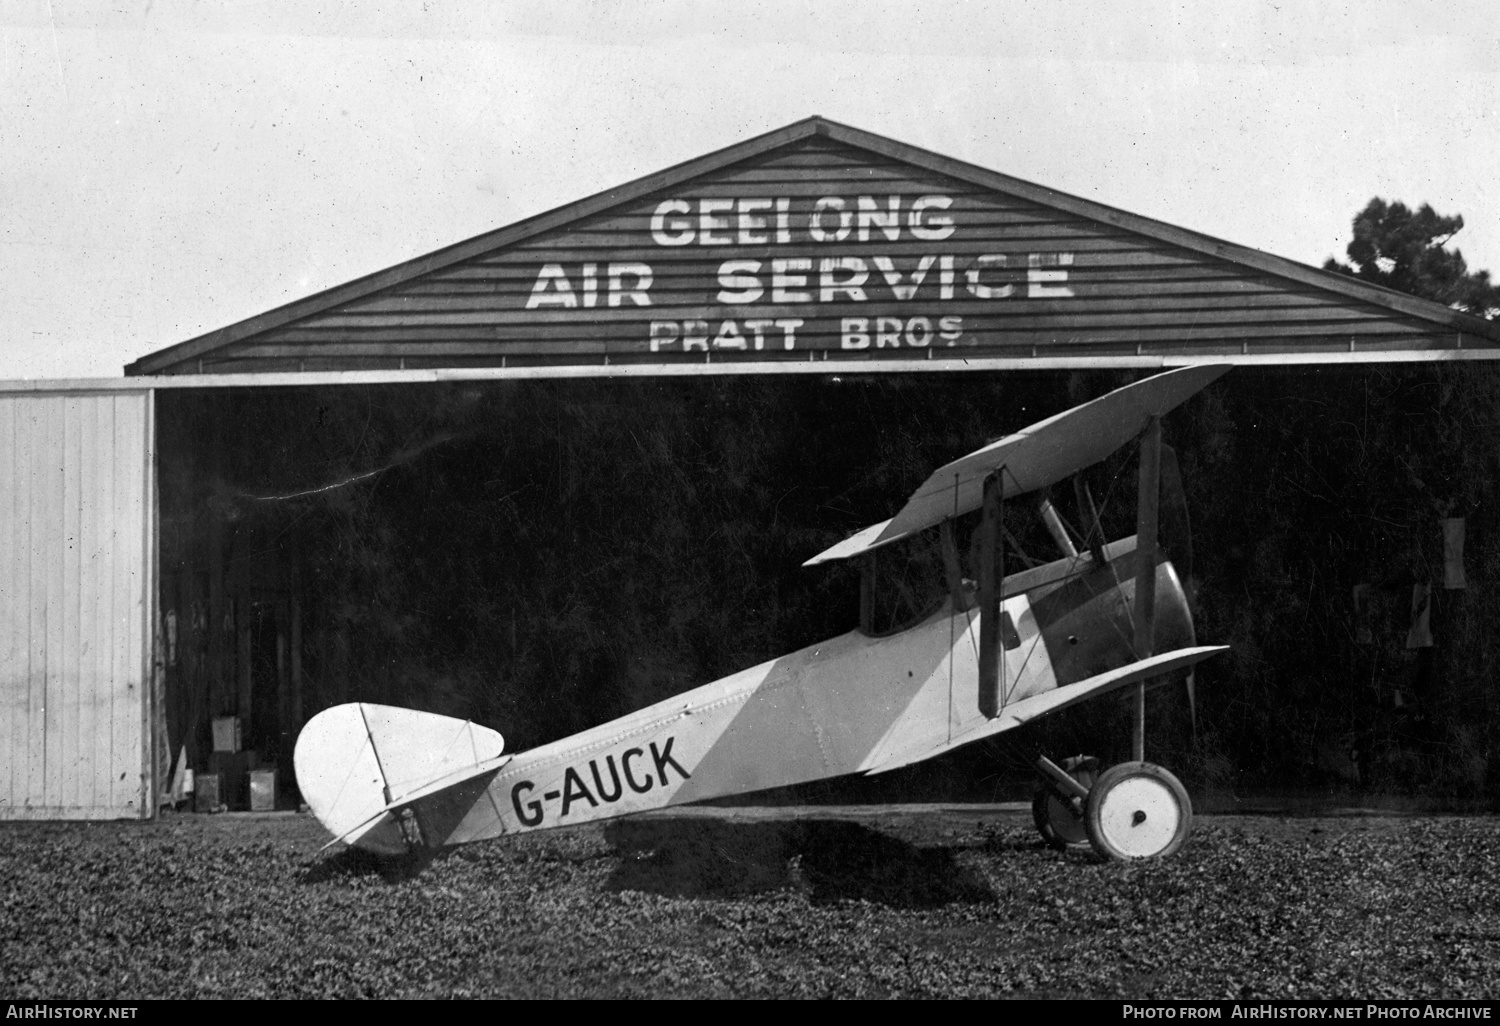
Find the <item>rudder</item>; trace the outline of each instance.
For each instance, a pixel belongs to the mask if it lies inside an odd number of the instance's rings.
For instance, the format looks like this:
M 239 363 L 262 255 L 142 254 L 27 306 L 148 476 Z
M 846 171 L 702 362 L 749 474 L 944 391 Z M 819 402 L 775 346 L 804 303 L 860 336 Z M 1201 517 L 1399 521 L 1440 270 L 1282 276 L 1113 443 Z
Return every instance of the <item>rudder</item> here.
M 455 786 L 503 765 L 503 737 L 497 732 L 464 720 L 395 707 L 365 703 L 351 703 L 324 710 L 309 720 L 298 736 L 293 765 L 302 797 L 321 823 L 338 839 L 381 854 L 406 852 L 412 842 L 394 811 L 397 806 L 446 791 L 458 796 L 472 790 Z M 430 838 L 425 843 L 440 843 L 440 838 Z

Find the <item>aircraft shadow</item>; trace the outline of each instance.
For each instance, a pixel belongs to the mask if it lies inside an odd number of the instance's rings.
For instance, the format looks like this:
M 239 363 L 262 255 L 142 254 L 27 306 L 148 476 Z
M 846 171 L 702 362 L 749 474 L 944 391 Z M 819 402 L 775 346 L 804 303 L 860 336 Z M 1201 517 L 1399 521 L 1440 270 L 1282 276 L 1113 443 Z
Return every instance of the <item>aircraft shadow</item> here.
M 606 828 L 605 836 L 623 858 L 606 885 L 614 891 L 639 891 L 674 897 L 727 898 L 790 888 L 804 890 L 815 903 L 864 900 L 899 908 L 927 908 L 956 903 L 989 903 L 996 897 L 982 876 L 957 865 L 952 848 L 920 848 L 856 823 L 829 820 L 741 823 L 686 818 L 615 822 Z
M 373 876 L 378 876 L 384 883 L 393 884 L 417 878 L 443 852 L 424 849 L 398 856 L 376 854 L 356 847 L 348 847 L 336 853 L 304 865 L 301 882 L 305 885 Z

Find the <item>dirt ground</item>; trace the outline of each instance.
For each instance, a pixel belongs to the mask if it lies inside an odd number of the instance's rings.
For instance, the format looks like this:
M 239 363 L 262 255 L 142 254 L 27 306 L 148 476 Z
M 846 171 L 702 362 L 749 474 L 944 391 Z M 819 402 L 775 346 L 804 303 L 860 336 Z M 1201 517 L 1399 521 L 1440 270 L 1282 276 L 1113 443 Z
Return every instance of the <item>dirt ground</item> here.
M 163 815 L 156 823 L 0 823 L 0 993 L 16 997 L 721 997 L 1496 998 L 1500 991 L 1500 819 L 1423 815 L 1199 815 L 1190 844 L 1172 858 L 1129 864 L 1105 862 L 1086 849 L 1058 853 L 1040 844 L 1026 805 L 686 808 L 471 845 L 424 860 L 378 860 L 351 850 L 318 851 L 328 838 L 312 816 L 293 814 Z

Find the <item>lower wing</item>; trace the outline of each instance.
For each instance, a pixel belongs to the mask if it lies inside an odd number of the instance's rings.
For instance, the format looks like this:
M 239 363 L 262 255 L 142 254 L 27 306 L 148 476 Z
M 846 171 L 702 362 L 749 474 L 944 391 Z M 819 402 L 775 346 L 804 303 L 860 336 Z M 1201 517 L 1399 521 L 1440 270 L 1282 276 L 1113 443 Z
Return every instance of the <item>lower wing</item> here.
M 1020 726 L 1040 716 L 1122 687 L 1191 666 L 1209 657 L 1228 650 L 1228 646 L 1199 646 L 1171 651 L 1018 701 L 1003 708 L 998 715 L 942 742 L 919 749 L 902 749 L 892 753 L 878 764 L 863 768 L 866 775 L 883 773 L 935 757 L 961 746 Z

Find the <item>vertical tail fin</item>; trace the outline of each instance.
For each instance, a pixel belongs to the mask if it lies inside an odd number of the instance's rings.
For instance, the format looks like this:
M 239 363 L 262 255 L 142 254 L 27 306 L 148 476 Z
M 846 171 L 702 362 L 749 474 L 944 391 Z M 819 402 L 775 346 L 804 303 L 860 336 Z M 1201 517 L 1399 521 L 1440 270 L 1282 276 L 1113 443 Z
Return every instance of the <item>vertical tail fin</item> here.
M 503 738 L 499 733 L 467 721 L 405 709 L 367 703 L 353 703 L 326 709 L 307 722 L 298 738 L 294 755 L 295 772 L 302 796 L 322 824 L 340 840 L 378 853 L 393 854 L 405 851 L 414 841 L 396 813 L 399 807 L 498 768 L 502 764 Z M 430 838 L 425 843 L 440 843 L 441 838 Z

